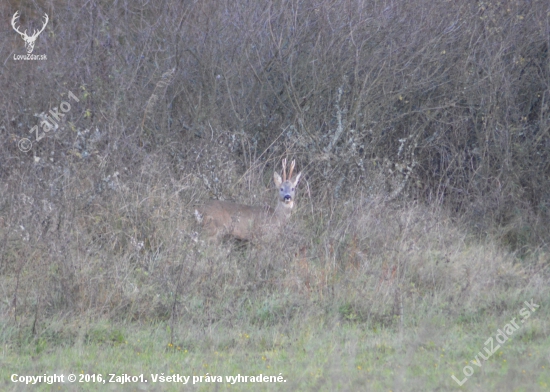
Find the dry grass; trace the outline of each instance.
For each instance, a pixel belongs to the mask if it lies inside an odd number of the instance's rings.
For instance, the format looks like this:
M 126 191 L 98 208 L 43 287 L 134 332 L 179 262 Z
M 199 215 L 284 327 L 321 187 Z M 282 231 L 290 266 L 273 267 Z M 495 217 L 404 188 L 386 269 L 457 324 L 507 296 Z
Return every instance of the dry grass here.
M 298 197 L 298 212 L 276 240 L 241 244 L 226 242 L 218 245 L 205 243 L 193 218 L 194 204 L 204 199 L 198 174 L 190 174 L 180 180 L 169 178 L 161 157 L 151 155 L 143 164 L 140 175 L 134 179 L 125 178 L 124 172 L 103 178 L 101 196 L 95 196 L 86 186 L 88 179 L 67 174 L 63 181 L 72 185 L 60 202 L 63 208 L 55 209 L 52 205 L 22 197 L 12 198 L 5 192 L 1 198 L 11 201 L 11 217 L 26 217 L 30 223 L 15 230 L 4 229 L 3 288 L 9 305 L 4 308 L 17 322 L 40 320 L 59 313 L 95 314 L 110 318 L 129 320 L 170 320 L 191 317 L 203 326 L 213 322 L 232 323 L 236 304 L 245 299 L 254 303 L 273 297 L 272 309 L 266 309 L 266 323 L 280 322 L 279 318 L 330 310 L 330 315 L 352 321 L 391 324 L 406 312 L 413 312 L 429 295 L 431 306 L 455 316 L 477 309 L 495 309 L 505 297 L 507 306 L 513 306 L 525 296 L 545 293 L 548 254 L 541 251 L 527 265 L 489 239 L 483 240 L 468 234 L 467 226 L 440 209 L 414 203 L 398 206 L 378 198 L 355 197 L 354 201 L 324 209 L 302 192 Z M 194 302 L 201 310 L 189 308 Z
M 303 327 L 309 325 L 348 325 L 401 332 L 420 324 L 426 318 L 445 318 L 457 326 L 517 311 L 523 301 L 536 297 L 547 310 L 550 256 L 548 248 L 550 119 L 549 12 L 547 1 L 464 2 L 331 0 L 235 2 L 204 1 L 184 4 L 169 0 L 154 3 L 30 1 L 12 1 L 0 5 L 0 17 L 6 21 L 20 8 L 22 29 L 31 28 L 48 12 L 51 21 L 36 42 L 34 54 L 47 54 L 47 61 L 15 61 L 13 55 L 25 53 L 23 40 L 10 29 L 0 39 L 2 59 L 0 87 L 5 93 L 0 101 L 0 244 L 0 315 L 11 332 L 2 339 L 8 343 L 48 340 L 56 322 L 160 323 L 170 329 L 170 345 L 184 338 L 178 323 L 185 322 L 198 341 L 204 328 L 250 329 Z M 272 204 L 271 174 L 283 157 L 294 158 L 303 174 L 297 196 L 298 210 L 276 242 L 206 244 L 195 235 L 194 206 L 210 198 L 235 200 L 252 205 Z M 42 132 L 44 115 L 65 101 L 72 104 L 63 121 L 40 141 L 28 131 L 37 124 Z M 17 146 L 22 137 L 34 142 L 31 150 L 23 153 Z M 549 335 L 544 320 L 534 341 Z M 71 343 L 79 333 L 77 326 L 68 333 Z

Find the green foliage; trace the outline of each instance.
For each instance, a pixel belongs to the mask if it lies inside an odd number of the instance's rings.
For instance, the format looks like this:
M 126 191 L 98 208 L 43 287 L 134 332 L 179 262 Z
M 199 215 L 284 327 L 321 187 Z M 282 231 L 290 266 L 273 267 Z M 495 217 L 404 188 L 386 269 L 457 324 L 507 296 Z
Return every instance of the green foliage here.
M 87 344 L 115 344 L 113 345 L 121 344 L 125 342 L 125 338 L 122 330 L 116 327 L 107 326 L 105 325 L 99 324 L 94 326 L 85 334 L 85 340 Z

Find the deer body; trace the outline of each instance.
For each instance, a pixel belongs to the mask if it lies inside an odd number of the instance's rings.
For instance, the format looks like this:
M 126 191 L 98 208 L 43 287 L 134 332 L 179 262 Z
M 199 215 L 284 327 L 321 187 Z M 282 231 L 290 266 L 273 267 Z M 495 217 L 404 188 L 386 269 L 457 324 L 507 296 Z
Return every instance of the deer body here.
M 278 228 L 290 218 L 294 203 L 295 189 L 299 181 L 301 172 L 292 180 L 292 172 L 296 162 L 292 161 L 287 180 L 286 175 L 286 159 L 282 161 L 283 169 L 283 179 L 278 173 L 274 172 L 274 182 L 278 189 L 278 200 L 275 208 L 269 207 L 251 206 L 225 201 L 212 201 L 195 211 L 195 215 L 198 221 L 202 223 L 208 237 L 212 239 L 228 236 L 242 240 L 251 240 L 277 231 Z

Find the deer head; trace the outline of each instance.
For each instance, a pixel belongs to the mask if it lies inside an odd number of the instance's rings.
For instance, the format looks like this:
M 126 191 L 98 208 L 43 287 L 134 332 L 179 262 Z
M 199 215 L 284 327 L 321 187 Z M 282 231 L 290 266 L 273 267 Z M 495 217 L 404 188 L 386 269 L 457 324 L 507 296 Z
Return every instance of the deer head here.
M 17 20 L 19 17 L 19 10 L 13 16 L 11 23 L 14 30 L 21 35 L 25 43 L 26 50 L 28 54 L 31 54 L 34 48 L 35 42 L 38 36 L 45 28 L 49 20 L 48 16 L 49 15 L 45 14 L 42 28 L 38 31 L 35 30 L 31 36 L 26 35 L 27 29 L 23 32 L 19 31 L 18 27 L 16 25 Z

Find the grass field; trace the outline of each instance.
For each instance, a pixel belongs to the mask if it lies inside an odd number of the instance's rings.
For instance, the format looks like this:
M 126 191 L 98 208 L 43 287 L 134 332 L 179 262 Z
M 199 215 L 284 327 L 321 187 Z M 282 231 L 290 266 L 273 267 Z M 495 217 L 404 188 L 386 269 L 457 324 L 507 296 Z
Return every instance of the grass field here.
M 162 243 L 163 252 L 132 252 L 133 244 L 127 241 L 125 250 L 108 249 L 94 236 L 98 226 L 82 226 L 82 230 L 91 229 L 87 253 L 79 252 L 79 242 L 71 243 L 68 257 L 9 263 L 0 285 L 6 293 L 12 293 L 1 331 L 0 377 L 2 390 L 27 390 L 18 377 L 59 374 L 77 376 L 83 383 L 39 384 L 40 390 L 180 390 L 182 386 L 156 377 L 178 376 L 195 390 L 386 391 L 464 390 L 469 391 L 539 391 L 550 389 L 549 287 L 546 275 L 548 254 L 541 249 L 514 253 L 497 243 L 494 236 L 475 237 L 462 222 L 448 218 L 443 211 L 413 204 L 400 208 L 372 202 L 363 207 L 338 208 L 328 227 L 298 212 L 293 225 L 274 242 L 239 244 L 229 241 L 211 244 L 171 235 L 191 230 L 185 212 L 178 213 L 177 201 L 151 193 L 150 202 L 159 203 L 172 219 L 151 215 L 147 224 L 157 227 L 154 239 Z M 116 198 L 111 207 L 95 217 L 111 228 L 120 224 Z M 238 376 L 282 377 L 283 382 L 254 383 Z M 141 377 L 134 382 L 123 375 Z
M 39 340 L 16 343 L 16 331 L 3 327 L 0 375 L 3 390 L 27 390 L 25 385 L 9 381 L 13 374 L 21 376 L 51 374 L 77 375 L 77 383 L 39 384 L 35 390 L 131 390 L 174 391 L 182 389 L 183 376 L 189 376 L 186 389 L 201 390 L 370 391 L 424 391 L 428 390 L 505 391 L 542 391 L 550 389 L 550 340 L 547 333 L 549 321 L 547 300 L 521 323 L 519 312 L 504 311 L 501 315 L 473 315 L 452 319 L 442 313 L 408 316 L 403 329 L 381 328 L 349 322 L 328 322 L 322 319 L 297 320 L 287 325 L 259 327 L 252 324 L 232 331 L 215 325 L 200 331 L 183 321 L 177 325 L 175 333 L 182 338 L 172 344 L 170 327 L 164 322 L 155 325 L 111 324 L 106 322 L 58 321 Z M 284 383 L 259 383 L 225 378 L 238 375 L 245 376 L 282 376 Z M 519 328 L 506 340 L 496 334 L 515 318 Z M 178 375 L 182 377 L 178 382 L 152 382 L 154 374 L 167 376 Z M 125 375 L 141 376 L 149 382 L 121 383 Z M 98 381 L 86 381 L 86 377 L 102 375 L 105 385 Z M 467 378 L 462 371 L 465 366 L 470 366 L 474 373 Z M 494 353 L 491 357 L 484 351 L 484 347 Z M 459 387 L 452 374 L 464 385 Z M 494 346 L 487 340 L 492 337 Z
M 0 171 L 0 391 L 65 390 L 434 391 L 550 391 L 550 10 L 548 0 L 453 1 L 413 0 L 253 0 L 219 1 L 3 0 L 0 4 L 3 32 L 0 36 Z M 195 217 L 210 199 L 247 205 L 220 214 L 229 238 L 209 241 Z M 276 205 L 282 191 L 286 207 L 278 219 L 249 221 L 246 216 Z M 299 183 L 280 185 L 282 162 L 295 162 Z M 66 382 L 48 384 L 55 373 Z

